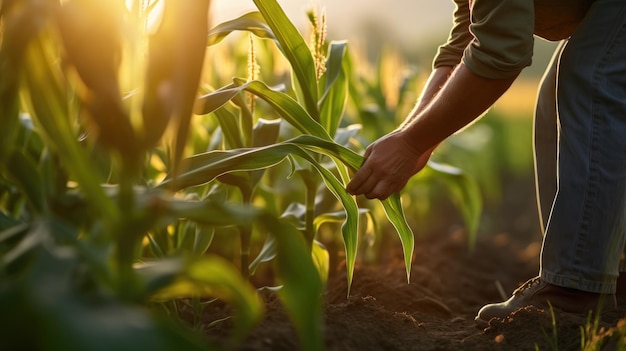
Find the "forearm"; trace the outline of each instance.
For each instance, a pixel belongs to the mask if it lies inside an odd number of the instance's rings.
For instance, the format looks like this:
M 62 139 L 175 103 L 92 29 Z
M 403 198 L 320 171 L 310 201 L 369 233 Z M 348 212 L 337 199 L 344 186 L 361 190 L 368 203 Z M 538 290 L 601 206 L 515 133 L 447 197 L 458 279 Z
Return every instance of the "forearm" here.
M 420 113 L 420 111 L 424 109 L 433 98 L 445 84 L 454 68 L 450 66 L 444 66 L 433 69 L 428 79 L 416 104 L 407 117 L 399 127 L 401 129 Z
M 465 65 L 459 64 L 440 89 L 436 89 L 437 85 L 441 83 L 445 70 L 432 77 L 432 83 L 427 84 L 428 88 L 423 97 L 428 97 L 428 90 L 433 92 L 430 100 L 420 99 L 426 102 L 424 106 L 416 107 L 413 113 L 400 128 L 410 139 L 415 141 L 415 148 L 417 152 L 424 152 L 433 148 L 449 136 L 469 124 L 483 114 L 510 86 L 516 77 L 501 79 L 489 79 L 478 76 L 470 71 Z

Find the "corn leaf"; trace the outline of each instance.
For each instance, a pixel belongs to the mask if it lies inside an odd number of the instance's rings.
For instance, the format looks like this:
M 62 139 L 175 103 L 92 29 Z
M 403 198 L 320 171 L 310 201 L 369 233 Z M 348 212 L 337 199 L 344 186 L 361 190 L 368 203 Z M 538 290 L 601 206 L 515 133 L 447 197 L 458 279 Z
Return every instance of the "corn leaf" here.
M 196 155 L 186 159 L 187 168 L 183 169 L 174 183 L 172 178 L 167 178 L 156 187 L 160 188 L 173 188 L 177 190 L 207 183 L 224 174 L 243 170 L 248 171 L 271 167 L 283 161 L 288 154 L 282 150 L 270 147 L 265 148 L 247 149 L 238 149 L 222 151 L 218 150 Z
M 237 85 L 242 86 L 245 90 L 254 94 L 261 98 L 276 110 L 281 117 L 303 133 L 312 135 L 329 140 L 333 140 L 326 130 L 317 121 L 309 111 L 304 109 L 298 102 L 288 95 L 281 92 L 270 89 L 266 84 L 260 81 L 252 81 L 245 84 L 243 80 L 236 78 L 234 81 Z
M 277 140 L 279 135 L 281 119 L 270 120 L 264 119 L 259 119 L 253 131 L 253 147 L 261 147 L 269 145 L 275 143 Z
M 249 267 L 249 271 L 251 276 L 255 274 L 256 270 L 261 263 L 270 261 L 275 258 L 276 254 L 276 238 L 271 235 L 267 237 L 261 250 L 255 259 L 250 263 Z
M 14 151 L 9 156 L 5 165 L 9 177 L 19 188 L 22 193 L 26 195 L 28 202 L 33 210 L 38 214 L 45 213 L 47 207 L 45 195 L 44 183 L 41 172 L 39 170 L 35 161 L 31 156 L 19 151 Z
M 328 280 L 330 264 L 330 257 L 327 249 L 319 241 L 315 240 L 312 247 L 312 256 L 313 262 L 320 276 L 321 281 L 323 286 L 325 286 Z
M 295 144 L 310 150 L 323 153 L 335 157 L 343 162 L 347 166 L 356 171 L 361 165 L 363 161 L 363 157 L 355 152 L 337 143 L 330 141 L 328 141 L 312 135 L 301 135 L 287 141 L 290 143 Z
M 201 115 L 210 113 L 216 110 L 221 107 L 236 96 L 242 89 L 238 87 L 237 88 L 234 84 L 230 84 L 212 92 L 205 94 L 197 98 L 196 104 L 194 109 L 194 113 Z
M 276 266 L 280 279 L 284 284 L 278 293 L 297 331 L 301 344 L 298 349 L 306 351 L 317 351 L 323 349 L 322 317 L 322 296 L 323 286 L 318 272 L 311 258 L 311 254 L 301 234 L 296 228 L 285 222 L 268 215 L 263 215 L 258 222 L 265 227 L 276 239 L 277 260 Z
M 67 97 L 58 68 L 52 65 L 56 61 L 49 38 L 42 35 L 31 43 L 25 54 L 25 79 L 28 91 L 27 100 L 32 117 L 41 128 L 42 136 L 53 151 L 59 156 L 62 163 L 79 184 L 86 197 L 90 199 L 90 203 L 107 219 L 114 219 L 119 217 L 119 211 L 105 194 L 100 185 L 102 182 L 95 171 L 90 159 L 79 144 L 73 130 L 69 117 L 69 111 Z
M 231 148 L 241 148 L 246 146 L 240 133 L 240 127 L 238 123 L 237 118 L 235 115 L 224 108 L 219 108 L 213 112 L 218 120 L 225 140 L 227 145 Z
M 326 63 L 325 84 L 325 89 L 320 101 L 320 122 L 331 136 L 334 136 L 343 115 L 347 98 L 347 92 L 348 88 L 346 75 L 342 65 L 344 56 L 347 49 L 347 42 L 334 42 L 330 44 L 329 55 Z
M 86 350 L 96 348 L 110 350 L 130 350 L 146 348 L 161 351 L 176 349 L 193 350 L 206 350 L 206 346 L 201 343 L 198 337 L 177 326 L 170 320 L 160 319 L 143 307 L 128 304 L 96 294 L 89 294 L 75 284 L 78 270 L 87 268 L 83 261 L 79 262 L 76 247 L 55 245 L 53 238 L 65 235 L 57 231 L 49 221 L 43 221 L 32 227 L 30 234 L 40 240 L 33 248 L 27 274 L 1 280 L 0 285 L 0 305 L 3 321 L 14 321 L 4 324 L 2 332 L 4 349 L 23 349 Z M 25 330 L 38 334 L 39 338 L 28 338 Z M 22 319 L 18 316 L 29 316 Z M 33 324 L 34 319 L 40 322 Z
M 232 304 L 236 311 L 234 337 L 238 341 L 260 321 L 263 311 L 263 306 L 253 287 L 243 279 L 235 267 L 224 259 L 214 256 L 207 256 L 187 262 L 180 260 L 161 260 L 140 265 L 136 267 L 136 271 L 146 281 L 146 285 L 150 287 L 147 292 L 154 291 L 151 298 L 157 301 L 165 301 L 183 297 L 217 297 Z
M 217 109 L 236 96 L 240 92 L 245 90 L 259 96 L 277 111 L 281 117 L 303 133 L 312 135 L 329 140 L 333 140 L 328 133 L 298 102 L 288 95 L 278 91 L 270 89 L 265 83 L 258 81 L 245 82 L 243 79 L 235 78 L 234 81 L 236 87 L 229 85 L 213 92 L 203 95 L 199 99 L 199 108 L 195 109 L 197 114 L 207 114 Z
M 289 62 L 293 70 L 299 84 L 302 90 L 303 97 L 307 112 L 317 121 L 319 117 L 317 103 L 318 99 L 317 84 L 315 65 L 311 52 L 304 39 L 290 20 L 276 0 L 253 0 L 255 4 L 265 19 L 268 25 L 272 30 L 281 50 Z
M 414 235 L 405 218 L 401 203 L 400 194 L 398 193 L 394 193 L 386 199 L 381 201 L 387 217 L 395 228 L 399 236 L 403 250 L 407 279 L 408 283 L 410 280 L 411 265 L 414 246 Z
M 192 257 L 198 257 L 203 255 L 209 247 L 214 237 L 215 232 L 215 228 L 211 226 L 200 226 L 194 223 L 186 222 L 186 225 L 178 237 L 179 241 L 177 246 L 178 250 L 191 256 Z
M 480 189 L 478 185 L 474 179 L 460 169 L 455 167 L 434 162 L 429 160 L 428 165 L 428 172 L 424 178 L 442 183 L 452 198 L 453 202 L 457 204 L 461 211 L 465 223 L 468 230 L 468 241 L 470 249 L 473 250 L 475 246 L 478 228 L 482 211 L 482 197 Z
M 209 46 L 217 44 L 223 40 L 227 36 L 234 31 L 248 31 L 259 37 L 269 39 L 276 39 L 270 27 L 268 26 L 260 12 L 255 11 L 247 13 L 235 19 L 220 23 L 209 31 L 208 36 L 208 44 Z

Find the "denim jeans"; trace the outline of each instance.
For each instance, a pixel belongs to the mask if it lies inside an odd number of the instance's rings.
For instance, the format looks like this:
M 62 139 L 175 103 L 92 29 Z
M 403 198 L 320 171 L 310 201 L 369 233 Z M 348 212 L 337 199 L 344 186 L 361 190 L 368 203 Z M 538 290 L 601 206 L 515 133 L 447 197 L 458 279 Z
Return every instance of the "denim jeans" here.
M 616 280 L 620 271 L 626 271 L 626 264 L 620 263 L 626 240 L 626 0 L 596 0 L 579 26 L 569 39 L 560 44 L 551 63 L 542 80 L 537 102 L 534 130 L 535 165 L 539 212 L 544 233 L 540 274 L 542 280 L 555 285 L 600 293 L 614 293 Z

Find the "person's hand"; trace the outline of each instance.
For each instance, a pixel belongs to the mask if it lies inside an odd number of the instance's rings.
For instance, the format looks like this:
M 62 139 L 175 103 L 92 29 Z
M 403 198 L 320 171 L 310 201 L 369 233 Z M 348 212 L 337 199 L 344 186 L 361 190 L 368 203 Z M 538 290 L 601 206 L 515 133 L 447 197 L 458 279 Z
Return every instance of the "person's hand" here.
M 402 131 L 394 131 L 371 144 L 364 153 L 364 161 L 361 167 L 355 174 L 347 186 L 347 191 L 353 195 L 363 194 L 369 199 L 377 198 L 383 200 L 404 187 L 410 178 L 425 166 L 432 152 L 432 148 L 421 154 Z

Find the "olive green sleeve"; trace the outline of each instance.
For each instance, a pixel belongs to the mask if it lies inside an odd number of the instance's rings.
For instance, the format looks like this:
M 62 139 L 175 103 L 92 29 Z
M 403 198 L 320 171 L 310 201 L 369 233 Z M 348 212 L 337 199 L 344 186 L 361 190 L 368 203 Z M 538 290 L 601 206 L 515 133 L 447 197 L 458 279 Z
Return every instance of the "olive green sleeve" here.
M 469 0 L 455 0 L 457 8 L 454 17 L 454 24 L 447 43 L 441 46 L 434 61 L 434 67 L 448 65 L 453 66 L 462 61 L 471 71 L 480 76 L 493 79 L 498 79 L 514 77 L 532 62 L 534 39 L 533 35 L 534 25 L 534 9 L 532 0 L 474 0 L 470 8 Z
M 473 37 L 469 30 L 470 22 L 470 10 L 468 0 L 454 0 L 456 5 L 453 17 L 453 26 L 451 30 L 446 43 L 440 46 L 433 62 L 433 67 L 435 68 L 443 66 L 455 66 L 460 63 L 465 49 L 473 38 Z

